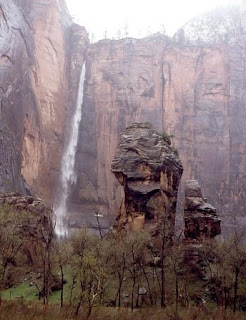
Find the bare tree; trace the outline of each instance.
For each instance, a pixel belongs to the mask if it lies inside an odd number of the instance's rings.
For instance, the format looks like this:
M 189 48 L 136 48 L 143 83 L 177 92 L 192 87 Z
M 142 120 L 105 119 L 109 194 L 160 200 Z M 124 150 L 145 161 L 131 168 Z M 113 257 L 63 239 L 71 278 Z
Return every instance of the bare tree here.
M 100 296 L 101 290 L 103 290 L 106 279 L 106 272 L 99 255 L 98 254 L 98 246 L 100 246 L 101 240 L 94 236 L 88 234 L 87 230 L 82 230 L 75 235 L 71 240 L 71 243 L 73 251 L 73 271 L 76 275 L 76 296 L 73 296 L 76 301 L 76 315 L 78 315 L 81 308 L 82 304 L 86 304 L 87 308 L 86 318 L 88 319 L 90 317 L 92 309 L 95 304 L 96 300 Z

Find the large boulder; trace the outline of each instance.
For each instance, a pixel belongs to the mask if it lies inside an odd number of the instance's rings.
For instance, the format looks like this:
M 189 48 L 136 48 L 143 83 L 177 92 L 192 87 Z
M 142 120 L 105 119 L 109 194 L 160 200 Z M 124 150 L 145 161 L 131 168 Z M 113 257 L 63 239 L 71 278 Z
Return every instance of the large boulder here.
M 178 188 L 183 169 L 182 165 L 177 152 L 171 145 L 170 139 L 165 132 L 161 134 L 154 130 L 151 124 L 147 123 L 135 123 L 130 126 L 122 133 L 114 159 L 113 158 L 111 169 L 120 183 L 124 188 L 124 195 L 117 221 L 117 227 L 119 230 L 126 229 L 135 230 L 147 228 L 154 233 L 160 232 L 160 227 L 164 223 L 167 227 L 167 233 L 170 239 L 174 231 L 176 205 Z

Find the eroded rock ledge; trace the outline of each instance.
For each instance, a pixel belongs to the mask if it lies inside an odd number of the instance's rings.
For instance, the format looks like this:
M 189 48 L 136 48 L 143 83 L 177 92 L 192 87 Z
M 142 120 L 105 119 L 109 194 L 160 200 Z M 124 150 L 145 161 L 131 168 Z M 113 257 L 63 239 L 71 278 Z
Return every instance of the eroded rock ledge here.
M 22 248 L 23 252 L 23 256 L 27 254 L 28 263 L 32 264 L 35 259 L 37 259 L 37 255 L 36 253 L 40 245 L 48 250 L 55 235 L 54 230 L 54 218 L 52 209 L 44 203 L 41 199 L 30 196 L 24 196 L 19 193 L 0 193 L 0 210 L 6 211 L 4 210 L 7 209 L 8 214 L 10 217 L 7 223 L 17 223 L 12 221 L 13 215 L 10 214 L 16 214 L 17 219 L 20 219 L 18 223 L 20 223 L 20 233 L 25 239 L 25 243 Z
M 41 199 L 35 198 L 31 196 L 23 196 L 19 193 L 3 193 L 1 194 L 0 195 L 0 204 L 5 204 L 10 206 L 14 208 L 13 209 L 21 211 L 26 211 L 33 214 L 40 215 L 52 216 L 52 209 L 45 204 Z
M 111 169 L 120 183 L 124 188 L 124 195 L 116 224 L 119 231 L 123 229 L 136 230 L 144 228 L 148 229 L 154 234 L 160 232 L 160 222 L 165 222 L 168 226 L 168 231 L 170 238 L 174 232 L 175 220 L 175 214 L 178 188 L 183 169 L 182 165 L 177 152 L 170 144 L 170 140 L 165 132 L 161 134 L 154 130 L 151 124 L 147 123 L 134 123 L 125 130 L 121 137 L 114 159 L 113 158 Z

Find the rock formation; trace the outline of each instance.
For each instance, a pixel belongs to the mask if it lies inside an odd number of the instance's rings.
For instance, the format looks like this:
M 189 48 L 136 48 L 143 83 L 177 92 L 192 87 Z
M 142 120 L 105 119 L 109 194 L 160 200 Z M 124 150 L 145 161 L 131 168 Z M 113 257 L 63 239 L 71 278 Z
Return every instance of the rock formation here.
M 212 239 L 221 233 L 221 226 L 220 228 L 221 221 L 216 213 L 216 209 L 211 205 L 207 203 L 207 199 L 203 198 L 200 186 L 196 180 L 188 180 L 185 184 L 185 200 L 184 215 L 185 229 L 184 234 L 186 239 L 195 239 L 197 240 Z
M 230 224 L 245 223 L 246 188 L 245 183 L 246 161 L 245 121 L 246 115 L 245 63 L 246 55 L 246 26 L 245 11 L 237 9 L 206 15 L 189 23 L 175 35 L 174 39 L 158 34 L 142 39 L 103 40 L 90 46 L 85 29 L 74 24 L 67 12 L 64 0 L 1 0 L 0 8 L 0 190 L 28 192 L 21 174 L 36 195 L 52 204 L 60 172 L 60 165 L 69 119 L 75 105 L 81 68 L 86 55 L 87 70 L 83 114 L 76 164 L 79 178 L 72 197 L 73 205 L 85 205 L 91 202 L 99 204 L 104 212 L 115 214 L 121 195 L 120 185 L 109 170 L 121 132 L 134 121 L 142 122 L 149 121 L 161 132 L 164 128 L 174 136 L 174 144 L 178 149 L 185 169 L 184 179 L 198 179 L 204 191 Z
M 209 248 L 208 243 L 218 235 L 221 233 L 221 220 L 219 219 L 215 208 L 207 202 L 207 199 L 203 197 L 199 184 L 197 180 L 187 180 L 185 183 L 185 197 L 184 216 L 185 228 L 184 233 L 185 237 L 184 242 L 184 264 L 188 266 L 193 273 L 201 279 L 206 280 L 208 275 L 204 266 L 206 265 L 206 261 L 204 261 L 204 249 Z
M 0 205 L 6 205 L 10 206 L 13 210 L 20 211 L 25 211 L 35 215 L 39 220 L 41 216 L 42 217 L 44 216 L 51 217 L 52 219 L 53 212 L 52 214 L 52 209 L 44 203 L 41 199 L 30 196 L 24 196 L 19 193 L 1 193 L 0 196 Z
M 46 246 L 49 240 L 51 241 L 54 236 L 54 218 L 52 209 L 44 203 L 41 199 L 30 196 L 24 196 L 19 193 L 2 193 L 0 196 L 0 205 L 1 215 L 6 209 L 8 214 L 9 212 L 19 215 L 20 231 L 27 240 L 24 248 L 25 254 L 28 253 L 29 259 L 33 261 L 33 257 L 35 254 L 35 249 L 41 242 Z M 11 223 L 11 220 L 8 221 Z
M 42 278 L 42 281 L 46 276 L 53 284 L 53 277 L 50 272 L 50 265 L 52 242 L 55 236 L 54 232 L 53 213 L 52 209 L 45 204 L 42 200 L 29 196 L 23 196 L 19 193 L 4 193 L 0 195 L 0 214 L 1 218 L 0 223 L 1 245 L 3 250 L 1 257 L 5 257 L 6 266 L 13 265 L 18 269 L 19 263 L 19 259 L 21 259 L 22 265 L 26 267 L 26 276 L 32 278 Z M 11 272 L 8 274 L 7 287 L 10 285 L 18 284 L 24 280 L 19 277 L 18 271 L 14 276 Z M 45 293 L 46 284 L 43 282 L 42 292 Z M 34 272 L 30 273 L 30 266 Z
M 130 126 L 122 133 L 116 153 L 112 163 L 112 171 L 120 183 L 124 188 L 124 195 L 117 221 L 117 226 L 118 230 L 126 229 L 135 230 L 145 228 L 149 228 L 151 232 L 158 233 L 161 221 L 168 226 L 168 236 L 171 237 L 174 230 L 177 195 L 179 183 L 182 175 L 183 169 L 181 162 L 175 149 L 170 146 L 170 141 L 168 137 L 164 132 L 161 136 L 149 123 L 135 123 Z
M 0 173 L 0 191 L 19 191 L 26 193 L 24 181 L 21 177 L 21 173 L 35 194 L 43 198 L 51 203 L 59 176 L 61 157 L 65 140 L 67 120 L 70 116 L 76 101 L 79 77 L 88 44 L 87 34 L 84 28 L 78 26 L 73 23 L 66 9 L 65 0 L 44 0 L 36 1 L 2 0 L 0 6 L 0 30 L 1 34 L 0 49 Z
M 74 202 L 84 204 L 90 196 L 109 212 L 115 214 L 121 189 L 110 172 L 110 165 L 115 153 L 120 133 L 133 122 L 142 122 L 149 121 L 160 131 L 164 129 L 174 136 L 173 143 L 179 151 L 184 168 L 184 180 L 193 179 L 200 181 L 203 190 L 216 207 L 224 216 L 223 220 L 231 224 L 244 223 L 245 217 L 246 191 L 245 193 L 246 151 L 245 129 L 246 106 L 245 71 L 244 64 L 246 53 L 245 12 L 228 12 L 224 36 L 214 35 L 214 24 L 223 21 L 224 11 L 219 18 L 215 14 L 205 20 L 201 28 L 196 29 L 195 24 L 188 25 L 172 39 L 159 34 L 143 39 L 103 40 L 90 46 L 87 57 L 87 86 L 84 99 L 85 103 L 77 162 L 79 178 Z M 211 37 L 208 33 L 213 30 Z M 201 36 L 206 32 L 206 37 Z

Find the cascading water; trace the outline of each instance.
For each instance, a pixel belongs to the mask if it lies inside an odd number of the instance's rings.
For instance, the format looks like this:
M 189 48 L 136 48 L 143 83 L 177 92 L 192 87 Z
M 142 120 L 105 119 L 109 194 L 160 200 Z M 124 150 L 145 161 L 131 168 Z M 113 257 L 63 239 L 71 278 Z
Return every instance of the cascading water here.
M 86 73 L 85 62 L 82 68 L 78 90 L 77 102 L 75 111 L 73 116 L 71 120 L 71 130 L 68 142 L 63 154 L 61 166 L 61 191 L 58 198 L 57 204 L 54 209 L 55 214 L 56 218 L 56 225 L 55 230 L 57 235 L 60 237 L 66 236 L 68 232 L 66 217 L 67 215 L 67 202 L 69 195 L 70 188 L 71 184 L 76 183 L 77 178 L 75 170 L 75 158 L 77 149 L 79 132 L 79 128 L 82 116 L 82 108 L 85 74 Z

